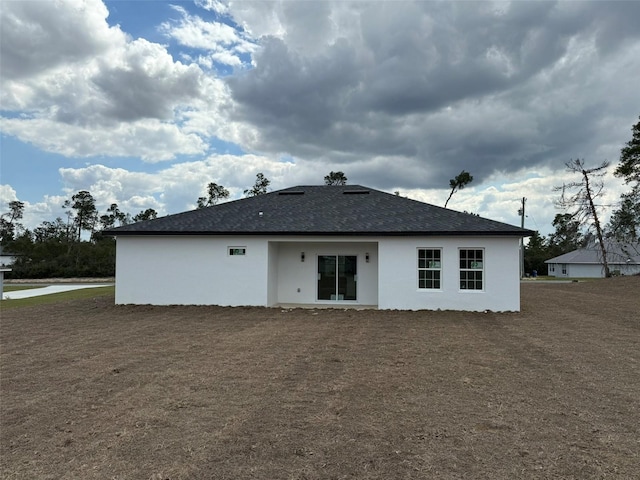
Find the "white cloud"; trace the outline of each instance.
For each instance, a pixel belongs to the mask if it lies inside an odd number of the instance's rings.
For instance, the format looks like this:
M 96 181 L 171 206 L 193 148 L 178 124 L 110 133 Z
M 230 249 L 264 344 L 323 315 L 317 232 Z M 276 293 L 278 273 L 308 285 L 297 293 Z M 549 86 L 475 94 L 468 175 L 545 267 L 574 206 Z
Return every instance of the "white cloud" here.
M 521 221 L 517 211 L 521 208 L 522 197 L 526 197 L 525 208 L 525 228 L 539 231 L 544 237 L 553 231 L 551 224 L 555 215 L 566 212 L 558 207 L 555 202 L 559 197 L 559 193 L 553 191 L 556 186 L 580 180 L 575 175 L 565 171 L 555 171 L 547 167 L 533 170 L 525 170 L 509 173 L 496 173 L 487 178 L 484 182 L 473 184 L 454 194 L 449 204 L 451 209 L 476 213 L 484 217 L 519 226 Z M 609 173 L 604 177 L 605 187 L 604 194 L 598 201 L 601 224 L 606 224 L 613 209 L 619 200 L 620 194 L 626 190 L 621 181 Z M 443 188 L 432 190 L 401 190 L 402 195 L 422 201 L 442 206 L 449 194 L 449 190 Z
M 204 9 L 208 10 L 213 11 L 219 14 L 225 14 L 228 10 L 228 2 L 219 0 L 195 0 L 196 5 Z
M 116 27 L 108 27 L 105 20 L 107 12 L 102 3 L 88 2 L 80 8 L 73 2 L 56 2 L 49 19 L 35 14 L 42 2 L 23 2 L 19 8 L 15 6 L 18 2 L 8 2 L 12 10 L 6 15 L 16 19 L 26 18 L 33 22 L 33 29 L 47 31 L 40 36 L 50 40 L 60 50 L 69 54 L 50 52 L 57 60 L 39 65 L 32 59 L 21 59 L 34 65 L 19 79 L 3 75 L 0 81 L 2 92 L 0 97 L 5 112 L 21 113 L 0 118 L 1 131 L 44 150 L 72 157 L 109 156 L 136 156 L 148 161 L 170 160 L 179 155 L 204 154 L 207 150 L 206 131 L 197 129 L 197 124 L 184 125 L 199 107 L 204 109 L 203 115 L 210 124 L 225 125 L 221 112 L 229 100 L 227 87 L 219 79 L 205 75 L 196 64 L 186 65 L 175 61 L 163 46 L 142 39 L 130 40 Z M 73 50 L 66 45 L 61 25 L 55 23 L 64 19 L 64 32 L 76 32 L 80 44 L 84 36 L 91 36 L 86 24 L 96 32 L 93 48 Z M 7 33 L 3 28 L 3 36 L 12 44 L 22 39 L 23 34 L 17 28 Z M 29 57 L 27 51 L 17 53 Z
M 45 221 L 52 221 L 58 216 L 63 217 L 64 213 L 62 207 L 65 199 L 61 196 L 51 196 L 47 195 L 43 197 L 42 201 L 33 203 L 21 200 L 18 196 L 16 191 L 9 185 L 0 185 L 0 214 L 4 213 L 8 211 L 8 203 L 14 201 L 22 201 L 24 204 L 24 217 L 18 222 L 25 228 L 32 229 Z
M 3 214 L 7 204 L 10 202 L 18 200 L 17 193 L 14 188 L 10 185 L 0 184 L 0 205 L 2 205 L 2 212 Z
M 197 0 L 202 18 L 194 13 L 191 5 L 179 4 L 177 21 L 145 26 L 166 33 L 170 47 L 130 37 L 118 26 L 107 25 L 108 10 L 101 1 L 62 1 L 50 2 L 5 2 L 1 11 L 0 100 L 3 106 L 0 130 L 41 149 L 71 157 L 113 156 L 137 157 L 150 162 L 169 161 L 181 155 L 206 156 L 214 151 L 216 138 L 235 144 L 229 151 L 245 150 L 256 154 L 236 157 L 219 153 L 199 161 L 177 164 L 151 174 L 88 167 L 61 171 L 69 191 L 94 188 L 102 203 L 114 198 L 133 210 L 146 204 L 168 214 L 191 206 L 208 181 L 220 180 L 237 198 L 262 170 L 277 188 L 299 183 L 318 184 L 330 170 L 343 170 L 351 181 L 389 191 L 397 190 L 440 205 L 446 200 L 448 179 L 464 169 L 476 176 L 474 185 L 455 195 L 452 206 L 514 223 L 519 197 L 528 197 L 533 219 L 548 227 L 555 214 L 550 187 L 563 177 L 563 163 L 572 158 L 584 158 L 591 164 L 606 159 L 615 162 L 637 116 L 637 80 L 640 76 L 640 32 L 634 22 L 640 13 L 639 2 L 475 2 L 249 2 Z M 217 78 L 216 67 L 228 76 Z
M 271 180 L 271 191 L 296 185 L 322 184 L 324 175 L 341 169 L 339 164 L 325 164 L 321 172 L 313 162 L 284 162 L 280 159 L 254 155 L 213 155 L 203 160 L 176 164 L 154 173 L 135 172 L 120 168 L 112 168 L 97 164 L 82 168 L 60 168 L 64 195 L 46 196 L 40 202 L 26 202 L 24 224 L 31 229 L 45 220 L 50 221 L 57 216 L 64 218 L 62 206 L 64 200 L 80 190 L 89 190 L 95 199 L 98 208 L 102 213 L 113 203 L 117 203 L 120 209 L 133 215 L 148 208 L 154 208 L 161 216 L 195 208 L 197 196 L 205 195 L 206 184 L 213 182 L 223 185 L 231 191 L 231 200 L 244 197 L 243 192 L 254 184 L 256 173 L 261 172 Z M 494 174 L 484 182 L 474 183 L 453 195 L 449 205 L 452 210 L 474 212 L 484 217 L 520 226 L 518 213 L 522 197 L 527 197 L 525 227 L 540 232 L 544 237 L 552 232 L 551 222 L 557 213 L 564 213 L 553 204 L 559 194 L 553 192 L 553 187 L 578 179 L 566 172 L 556 172 L 546 167 L 542 169 Z M 397 191 L 403 196 L 439 206 L 443 205 L 449 193 L 448 189 L 408 189 L 401 186 L 384 190 L 390 193 Z M 625 189 L 620 180 L 610 175 L 605 178 L 606 192 L 600 203 L 602 224 L 607 222 L 612 209 Z M 365 178 L 366 173 L 364 163 L 362 169 L 346 172 L 350 184 L 372 185 Z M 18 198 L 14 189 L 7 185 L 0 185 L 0 200 L 4 205 Z
M 222 22 L 208 22 L 197 16 L 191 15 L 183 8 L 179 6 L 173 6 L 183 17 L 177 22 L 165 22 L 159 28 L 166 36 L 175 40 L 182 46 L 213 52 L 208 57 L 215 61 L 227 65 L 239 67 L 243 65 L 240 54 L 251 54 L 257 50 L 257 45 L 247 36 L 233 27 Z
M 374 2 L 322 2 L 316 11 L 303 2 L 254 3 L 229 3 L 229 14 L 256 36 L 262 35 L 261 50 L 254 55 L 255 69 L 228 79 L 236 105 L 234 120 L 255 125 L 256 134 L 248 138 L 250 148 L 264 152 L 287 152 L 293 156 L 321 163 L 332 160 L 342 162 L 347 171 L 366 161 L 385 188 L 400 183 L 410 188 L 437 187 L 462 169 L 470 170 L 482 181 L 496 171 L 514 171 L 537 166 L 558 169 L 571 157 L 615 159 L 636 112 L 634 80 L 640 76 L 640 33 L 628 28 L 628 16 L 634 11 L 640 14 L 638 4 L 611 7 L 593 3 L 567 4 L 516 2 L 507 3 L 497 12 L 494 4 L 412 2 L 399 4 Z M 308 13 L 313 12 L 321 26 L 327 17 L 331 24 L 317 40 Z M 389 176 L 378 159 L 401 166 Z M 309 29 L 310 47 L 294 32 Z M 607 44 L 621 45 L 619 49 L 602 48 L 604 36 Z
M 106 21 L 108 14 L 106 6 L 99 0 L 59 0 L 55 1 L 4 1 L 0 13 L 0 70 L 4 79 L 19 79 L 43 72 L 61 65 L 74 65 L 81 66 L 83 62 L 95 55 L 100 55 L 125 44 L 126 36 L 118 27 L 109 27 Z
M 141 120 L 134 123 L 122 123 L 110 128 L 89 128 L 76 125 L 63 125 L 51 119 L 12 119 L 2 118 L 0 122 L 0 128 L 5 132 L 46 151 L 58 153 L 70 157 L 89 157 L 100 155 L 127 157 L 138 157 L 146 161 L 153 162 L 171 160 L 178 154 L 189 155 L 203 154 L 208 147 L 198 135 L 185 132 L 175 125 L 154 120 Z
M 113 203 L 118 203 L 124 211 L 130 208 L 133 215 L 133 205 L 137 209 L 154 208 L 161 214 L 177 213 L 195 207 L 197 198 L 205 193 L 208 182 L 215 182 L 223 185 L 230 190 L 232 198 L 239 198 L 243 196 L 243 190 L 251 187 L 255 181 L 256 174 L 261 172 L 272 181 L 271 189 L 283 188 L 297 177 L 296 165 L 274 159 L 253 155 L 234 156 L 230 155 L 213 155 L 203 160 L 178 163 L 154 173 L 134 172 L 119 168 L 111 168 L 101 165 L 93 165 L 83 168 L 62 168 L 60 172 L 66 194 L 71 195 L 80 190 L 90 190 L 101 210 Z

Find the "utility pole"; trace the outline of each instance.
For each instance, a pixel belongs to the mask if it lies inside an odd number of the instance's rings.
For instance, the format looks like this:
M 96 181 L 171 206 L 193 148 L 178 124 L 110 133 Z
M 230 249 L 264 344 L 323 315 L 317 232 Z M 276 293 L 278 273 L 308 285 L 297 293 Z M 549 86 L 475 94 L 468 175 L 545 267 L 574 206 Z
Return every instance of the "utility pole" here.
M 524 278 L 525 273 L 524 270 L 524 237 L 520 237 L 520 278 Z M 525 229 L 524 228 L 525 216 L 525 207 L 526 199 L 524 196 L 522 199 L 522 207 L 518 211 L 518 213 L 521 217 L 521 228 Z

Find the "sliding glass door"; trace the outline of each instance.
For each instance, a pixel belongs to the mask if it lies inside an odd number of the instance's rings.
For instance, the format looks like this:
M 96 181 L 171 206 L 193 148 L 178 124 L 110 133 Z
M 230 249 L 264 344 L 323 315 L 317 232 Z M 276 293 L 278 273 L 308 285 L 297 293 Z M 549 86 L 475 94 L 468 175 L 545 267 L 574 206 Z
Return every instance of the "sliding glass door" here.
M 317 300 L 345 300 L 356 301 L 357 269 L 357 256 L 335 255 L 320 255 L 318 258 L 317 283 Z

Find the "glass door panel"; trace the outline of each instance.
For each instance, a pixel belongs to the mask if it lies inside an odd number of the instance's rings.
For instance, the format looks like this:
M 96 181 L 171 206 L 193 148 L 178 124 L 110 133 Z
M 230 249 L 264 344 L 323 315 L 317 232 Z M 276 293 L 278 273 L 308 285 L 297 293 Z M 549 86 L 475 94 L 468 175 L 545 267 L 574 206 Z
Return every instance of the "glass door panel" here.
M 357 265 L 357 256 L 338 256 L 338 300 L 349 300 L 353 301 L 356 300 Z
M 318 275 L 317 296 L 318 300 L 346 300 L 355 301 L 357 298 L 357 256 L 318 256 Z
M 336 288 L 336 273 L 337 265 L 335 256 L 318 256 L 318 280 L 317 291 L 318 300 L 330 300 L 335 299 Z

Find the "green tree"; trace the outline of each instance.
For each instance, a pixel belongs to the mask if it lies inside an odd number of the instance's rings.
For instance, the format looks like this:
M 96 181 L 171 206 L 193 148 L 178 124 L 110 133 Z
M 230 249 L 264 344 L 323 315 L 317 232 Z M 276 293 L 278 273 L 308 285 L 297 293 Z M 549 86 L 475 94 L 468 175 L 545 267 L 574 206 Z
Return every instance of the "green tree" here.
M 12 201 L 8 203 L 9 211 L 1 215 L 0 216 L 0 244 L 4 245 L 13 240 L 17 229 L 19 229 L 23 226 L 17 221 L 23 218 L 24 210 L 24 203 L 19 201 Z
M 637 186 L 640 182 L 640 120 L 632 129 L 632 138 L 621 151 L 620 162 L 615 171 L 614 172 L 615 175 L 625 179 L 625 183 L 634 184 Z
M 613 212 L 606 230 L 619 242 L 632 246 L 635 246 L 636 250 L 640 247 L 640 202 L 637 197 L 638 193 L 631 192 L 622 194 L 619 208 Z
M 33 230 L 34 242 L 41 243 L 51 242 L 60 243 L 71 241 L 70 234 L 67 224 L 58 216 L 53 222 L 45 221 Z
M 555 228 L 555 232 L 549 235 L 548 246 L 550 250 L 550 258 L 564 254 L 579 248 L 583 245 L 584 239 L 581 229 L 581 225 L 579 221 L 575 220 L 573 215 L 569 213 L 556 214 L 552 224 Z
M 157 218 L 157 212 L 153 208 L 149 208 L 145 210 L 140 212 L 133 217 L 133 221 L 136 222 L 149 220 Z
M 219 200 L 229 198 L 230 192 L 223 186 L 212 182 L 207 185 L 207 196 L 199 197 L 197 200 L 197 208 L 199 209 L 211 206 L 216 204 Z
M 632 129 L 632 138 L 621 151 L 620 161 L 613 174 L 624 179 L 625 184 L 630 186 L 631 190 L 622 194 L 619 207 L 613 212 L 608 229 L 617 240 L 631 245 L 635 245 L 636 249 L 640 247 L 640 120 Z
M 335 172 L 331 171 L 328 175 L 324 177 L 325 185 L 334 186 L 339 186 L 346 185 L 348 179 L 342 171 Z
M 101 216 L 100 217 L 99 221 L 103 229 L 107 229 L 115 227 L 117 222 L 119 226 L 127 224 L 129 220 L 129 216 L 118 208 L 118 206 L 116 203 L 112 203 L 108 209 L 106 214 Z
M 269 184 L 270 186 L 270 181 L 261 173 L 256 174 L 256 180 L 254 186 L 250 189 L 244 190 L 244 194 L 248 197 L 251 197 L 259 195 L 266 194 Z
M 604 185 L 602 178 L 606 173 L 609 163 L 605 161 L 596 167 L 586 168 L 584 160 L 577 159 L 569 161 L 565 164 L 567 171 L 580 175 L 580 180 L 568 183 L 554 189 L 561 192 L 561 196 L 557 203 L 558 206 L 566 210 L 571 210 L 572 217 L 582 225 L 594 228 L 599 245 L 600 257 L 606 278 L 610 276 L 603 231 L 596 206 L 596 199 L 603 195 Z
M 66 200 L 63 206 L 73 217 L 73 223 L 76 229 L 77 233 L 75 236 L 76 241 L 80 241 L 82 231 L 84 230 L 89 231 L 92 236 L 96 224 L 98 211 L 97 210 L 94 199 L 90 192 L 83 190 L 72 196 L 71 200 Z
M 14 265 L 11 274 L 12 278 L 84 277 L 89 276 L 113 276 L 115 269 L 115 242 L 112 238 L 100 236 L 100 232 L 95 232 L 91 242 L 85 241 L 77 241 L 75 230 L 70 231 L 66 222 L 59 217 L 52 221 L 45 221 L 35 229 L 32 236 L 28 230 L 11 244 L 14 251 L 20 255 Z
M 445 209 L 446 208 L 450 200 L 455 192 L 464 189 L 466 185 L 467 185 L 473 181 L 473 176 L 469 173 L 464 170 L 452 180 L 451 178 L 449 186 L 451 189 L 449 196 L 444 205 Z
M 552 257 L 549 253 L 548 245 L 544 237 L 543 237 L 536 231 L 529 239 L 529 243 L 525 246 L 524 253 L 524 267 L 526 272 L 531 272 L 534 270 L 541 274 L 546 271 L 546 266 L 545 261 Z

